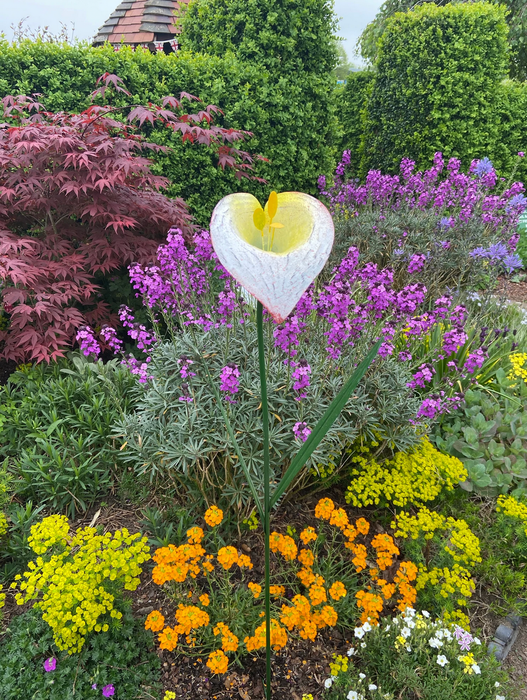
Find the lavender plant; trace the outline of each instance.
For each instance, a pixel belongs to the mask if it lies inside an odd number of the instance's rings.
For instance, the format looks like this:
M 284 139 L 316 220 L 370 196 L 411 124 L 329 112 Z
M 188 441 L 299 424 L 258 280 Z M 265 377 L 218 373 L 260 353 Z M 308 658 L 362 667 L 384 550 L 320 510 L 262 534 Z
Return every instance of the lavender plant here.
M 489 158 L 473 161 L 467 174 L 460 171 L 460 160 L 451 158 L 446 165 L 441 153 L 436 153 L 432 167 L 425 172 L 414 172 L 415 163 L 407 158 L 402 160 L 399 175 L 383 175 L 380 171 L 370 170 L 363 185 L 347 175 L 351 156 L 346 150 L 336 171 L 333 185 L 328 186 L 325 177 L 318 178 L 320 191 L 328 200 L 335 221 L 336 241 L 332 261 L 341 257 L 349 246 L 356 246 L 365 260 L 393 268 L 396 287 L 405 286 L 409 281 L 426 282 L 431 298 L 438 296 L 447 288 L 454 290 L 466 287 L 489 287 L 498 274 L 509 273 L 522 267 L 522 260 L 516 253 L 518 219 L 527 206 L 523 183 L 504 184 L 503 178 L 498 178 Z
M 169 234 L 167 245 L 159 247 L 157 265 L 149 268 L 131 267 L 131 281 L 152 316 L 153 333 L 134 321 L 128 309 L 122 309 L 120 315 L 131 336 L 147 354 L 143 360 L 124 358 L 139 381 L 137 411 L 126 415 L 115 428 L 124 445 L 119 457 L 137 472 L 165 483 L 170 480 L 179 491 L 248 512 L 251 508 L 251 494 L 206 373 L 213 377 L 259 493 L 262 489 L 263 444 L 259 428 L 261 416 L 255 310 L 251 299 L 218 263 L 206 231 L 198 235 L 190 247 L 177 230 Z M 379 440 L 394 450 L 406 450 L 417 444 L 425 424 L 458 406 L 461 399 L 449 377 L 443 382 L 428 383 L 417 348 L 422 337 L 448 325 L 454 330 L 439 335 L 445 359 L 456 353 L 465 342 L 466 310 L 447 297 L 438 299 L 432 311 L 425 309 L 426 287 L 414 283 L 395 292 L 392 272 L 370 264 L 359 266 L 359 252 L 352 248 L 335 269 L 331 280 L 310 287 L 285 322 L 277 325 L 268 314 L 264 314 L 264 332 L 268 339 L 266 354 L 272 475 L 276 482 L 287 471 L 293 457 L 374 341 L 384 339 L 374 363 L 321 443 L 286 493 L 287 498 L 304 489 L 324 486 L 327 462 L 359 437 Z M 469 376 L 480 369 L 479 361 L 468 352 L 456 371 Z M 100 351 L 92 333 L 84 329 L 78 337 L 86 354 Z M 104 328 L 100 336 L 115 352 L 123 349 L 114 329 Z M 338 478 L 338 464 L 330 479 Z

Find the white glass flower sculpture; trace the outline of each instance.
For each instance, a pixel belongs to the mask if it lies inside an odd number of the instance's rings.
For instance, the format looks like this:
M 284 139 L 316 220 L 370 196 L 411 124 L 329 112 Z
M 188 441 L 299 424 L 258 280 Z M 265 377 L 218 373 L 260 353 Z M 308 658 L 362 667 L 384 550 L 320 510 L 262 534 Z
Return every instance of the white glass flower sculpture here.
M 294 192 L 277 193 L 272 192 L 264 209 L 253 195 L 246 193 L 228 195 L 219 202 L 213 212 L 210 227 L 212 243 L 221 263 L 235 279 L 267 309 L 276 322 L 283 322 L 292 311 L 304 292 L 322 269 L 331 251 L 334 239 L 334 228 L 331 214 L 320 201 L 306 194 Z

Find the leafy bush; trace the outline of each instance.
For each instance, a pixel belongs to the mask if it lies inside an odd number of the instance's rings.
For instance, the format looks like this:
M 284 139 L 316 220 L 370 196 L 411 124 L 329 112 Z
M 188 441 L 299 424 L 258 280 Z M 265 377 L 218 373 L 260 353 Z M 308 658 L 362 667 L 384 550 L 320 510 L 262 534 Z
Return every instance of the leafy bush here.
M 119 448 L 111 438 L 115 423 L 124 412 L 132 410 L 134 405 L 133 392 L 135 381 L 126 368 L 120 367 L 117 361 L 91 363 L 75 354 L 71 364 L 63 360 L 46 367 L 40 365 L 20 370 L 11 375 L 8 384 L 0 390 L 0 454 L 8 458 L 9 469 L 16 478 L 15 487 L 20 494 L 56 511 L 66 511 L 72 516 L 79 511 L 83 511 L 112 485 Z
M 319 630 L 338 625 L 348 629 L 354 626 L 357 618 L 377 620 L 387 600 L 403 609 L 415 601 L 415 591 L 411 584 L 416 572 L 411 562 L 394 563 L 399 551 L 388 534 L 369 535 L 370 525 L 363 517 L 351 523 L 346 512 L 325 497 L 315 507 L 315 518 L 321 522 L 316 527 L 308 526 L 296 537 L 296 531 L 287 528 L 291 534 L 271 533 L 270 540 L 273 564 L 271 643 L 275 652 L 285 647 L 290 637 L 300 637 L 314 642 Z M 160 649 L 198 656 L 208 655 L 207 667 L 214 673 L 224 673 L 228 667 L 228 654 L 234 653 L 239 657 L 265 648 L 265 623 L 261 622 L 263 601 L 259 564 L 227 544 L 219 532 L 224 513 L 216 506 L 211 506 L 204 515 L 206 528 L 195 526 L 187 530 L 187 541 L 177 547 L 171 545 L 158 549 L 153 557 L 156 564 L 152 573 L 153 582 L 165 588 L 171 607 L 177 605 L 175 627 L 167 626 L 162 611 L 154 610 L 146 619 L 145 628 L 159 633 Z M 376 563 L 372 567 L 367 564 L 367 558 Z M 353 596 L 357 601 L 356 606 L 351 603 Z
M 354 172 L 358 172 L 360 164 L 360 148 L 362 139 L 364 110 L 366 105 L 369 89 L 374 77 L 374 71 L 352 71 L 346 77 L 347 82 L 337 98 L 337 117 L 343 133 L 340 144 L 339 151 L 349 150 L 351 154 L 351 162 Z
M 331 676 L 325 683 L 327 689 L 323 694 L 324 700 L 366 700 L 394 700 L 398 698 L 425 698 L 429 700 L 440 700 L 447 697 L 451 700 L 481 700 L 485 698 L 503 700 L 507 697 L 512 697 L 513 688 L 505 671 L 501 669 L 495 657 L 487 655 L 485 645 L 466 630 L 441 618 L 433 620 L 427 611 L 420 613 L 410 609 L 394 619 L 384 618 L 378 627 L 365 626 L 356 630 L 356 635 L 362 642 L 351 648 L 351 658 L 337 657 L 331 667 Z
M 369 172 L 363 185 L 348 176 L 351 155 L 346 151 L 337 169 L 334 184 L 328 188 L 324 177 L 319 178 L 320 189 L 327 198 L 335 220 L 336 240 L 331 260 L 340 260 L 350 246 L 357 247 L 366 261 L 393 268 L 396 287 L 410 281 L 424 283 L 432 296 L 440 296 L 448 289 L 490 287 L 498 274 L 521 267 L 521 261 L 515 254 L 518 221 L 527 204 L 522 183 L 515 182 L 503 188 L 490 161 L 486 159 L 472 163 L 467 174 L 461 172 L 459 159 L 452 159 L 446 164 L 441 153 L 435 153 L 432 166 L 428 170 L 415 172 L 415 162 L 403 157 L 398 175 L 384 175 L 375 169 Z
M 449 157 L 460 158 L 465 168 L 473 158 L 494 157 L 495 144 L 501 139 L 499 113 L 496 107 L 500 92 L 500 81 L 506 76 L 508 64 L 507 31 L 504 8 L 489 3 L 478 2 L 467 4 L 449 4 L 441 7 L 428 2 L 412 12 L 398 14 L 390 19 L 379 44 L 379 53 L 371 95 L 368 100 L 363 147 L 362 174 L 373 168 L 388 172 L 395 171 L 401 158 L 410 157 L 421 167 L 430 161 L 436 151 L 442 151 Z
M 100 698 L 102 688 L 114 686 L 117 698 L 136 698 L 143 700 L 157 696 L 160 691 L 159 674 L 160 662 L 152 649 L 151 640 L 127 609 L 119 625 L 115 624 L 104 634 L 92 636 L 78 655 L 70 656 L 64 653 L 58 653 L 54 644 L 52 631 L 35 609 L 11 618 L 9 626 L 2 639 L 2 653 L 0 657 L 0 699 L 7 700 L 11 698 L 33 698 L 37 700 L 75 700 L 80 697 L 84 700 Z M 50 659 L 56 659 L 55 671 L 45 672 L 44 662 Z
M 516 392 L 511 391 L 502 369 L 499 376 L 501 383 L 499 391 L 490 393 L 483 390 L 468 390 L 465 394 L 466 406 L 446 418 L 435 432 L 433 439 L 440 450 L 459 457 L 463 461 L 469 477 L 461 486 L 468 491 L 475 491 L 488 495 L 506 494 L 509 490 L 515 496 L 527 493 L 527 414 L 525 410 L 525 399 L 527 395 L 527 387 L 522 381 L 518 386 Z
M 54 515 L 43 519 L 41 523 L 32 527 L 29 545 L 38 556 L 36 562 L 30 562 L 27 573 L 16 575 L 11 587 L 18 590 L 15 597 L 18 606 L 36 599 L 34 607 L 42 611 L 43 618 L 53 630 L 55 643 L 58 648 L 72 654 L 79 652 L 92 632 L 107 632 L 113 619 L 120 620 L 123 616 L 120 607 L 123 590 L 134 591 L 140 583 L 141 564 L 150 559 L 149 548 L 144 537 L 137 533 L 131 535 L 126 528 L 101 535 L 92 527 L 78 528 L 73 536 L 67 517 Z
M 0 40 L 0 95 L 41 93 L 47 109 L 54 111 L 81 112 L 89 106 L 88 96 L 97 77 L 105 72 L 120 75 L 137 104 L 159 103 L 165 95 L 178 95 L 183 91 L 200 96 L 205 102 L 218 105 L 226 114 L 216 116 L 217 124 L 253 132 L 249 150 L 265 155 L 271 161 L 258 166 L 258 174 L 267 179 L 277 191 L 315 192 L 317 175 L 321 172 L 329 173 L 334 164 L 332 143 L 335 120 L 333 104 L 333 80 L 315 73 L 275 75 L 259 65 L 245 62 L 230 53 L 213 56 L 183 52 L 168 55 L 124 48 L 115 53 L 112 46 L 96 48 L 81 45 L 73 46 L 26 42 L 15 45 Z M 158 126 L 145 130 L 150 141 L 169 146 L 173 150 L 168 154 L 157 153 L 154 172 L 168 178 L 172 184 L 167 191 L 170 196 L 183 198 L 201 225 L 208 225 L 213 208 L 224 195 L 241 189 L 251 191 L 262 201 L 269 193 L 268 188 L 256 182 L 244 182 L 242 187 L 232 172 L 218 170 L 216 154 L 208 148 L 194 148 L 171 131 Z M 122 94 L 113 101 L 118 107 L 128 103 Z
M 47 112 L 33 98 L 7 97 L 3 99 L 3 115 L 13 127 L 0 130 L 0 251 L 3 256 L 0 272 L 3 308 L 8 318 L 8 329 L 0 331 L 3 357 L 14 359 L 48 360 L 63 356 L 78 327 L 87 321 L 97 323 L 109 319 L 108 308 L 97 296 L 96 274 L 118 269 L 132 262 L 151 260 L 158 243 L 171 225 L 178 225 L 188 236 L 191 232 L 190 216 L 183 200 L 168 198 L 159 191 L 169 183 L 166 179 L 152 175 L 149 161 L 142 155 L 160 148 L 140 137 L 132 123 L 158 123 L 182 136 L 183 140 L 216 147 L 222 167 L 230 166 L 243 175 L 248 166 L 249 155 L 227 144 L 244 139 L 244 134 L 211 125 L 216 108 L 210 105 L 195 115 L 185 114 L 181 101 L 174 97 L 164 98 L 162 107 L 130 105 L 120 108 L 92 106 L 79 115 Z M 104 75 L 98 81 L 99 87 L 91 96 L 104 99 L 109 86 L 130 97 L 116 75 Z M 124 122 L 116 119 L 124 111 L 126 115 Z

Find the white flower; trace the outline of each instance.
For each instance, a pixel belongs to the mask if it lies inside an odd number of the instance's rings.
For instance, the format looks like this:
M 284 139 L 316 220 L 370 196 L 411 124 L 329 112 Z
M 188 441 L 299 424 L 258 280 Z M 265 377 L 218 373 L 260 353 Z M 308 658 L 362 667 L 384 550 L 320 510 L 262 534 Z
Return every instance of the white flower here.
M 475 637 L 474 636 L 473 641 L 476 645 L 481 645 L 481 640 L 479 638 Z
M 442 655 L 438 655 L 437 659 L 436 660 L 438 665 L 442 666 L 443 668 L 446 664 L 450 663 L 449 662 L 446 656 Z
M 360 646 L 362 647 L 360 648 L 366 648 L 366 646 L 367 646 L 365 642 L 361 642 Z
M 411 652 L 411 646 L 408 645 L 406 648 L 408 652 Z
M 371 692 L 372 691 L 377 689 L 377 686 L 374 684 L 369 684 L 368 688 Z
M 415 623 L 412 619 L 409 619 L 405 620 L 407 627 L 409 627 L 411 629 L 415 628 Z
M 358 639 L 362 639 L 364 637 L 365 633 L 364 629 L 361 627 L 359 627 L 354 629 L 354 634 Z
M 399 623 L 399 619 L 398 618 L 394 618 L 393 620 L 393 624 L 396 625 L 400 624 Z
M 333 246 L 334 232 L 332 217 L 322 202 L 306 194 L 296 192 L 272 193 L 264 209 L 253 195 L 248 193 L 231 194 L 223 198 L 215 207 L 210 224 L 211 242 L 221 263 L 243 288 L 259 300 L 276 322 L 283 322 L 292 311 L 302 295 L 324 266 Z
M 429 645 L 433 648 L 440 648 L 442 645 L 443 647 L 443 642 L 436 638 L 437 637 L 433 637 L 429 639 Z
M 444 637 L 449 641 L 451 641 L 453 637 L 452 638 L 452 634 L 449 629 L 444 629 L 443 632 Z
M 412 617 L 416 614 L 416 613 L 415 609 L 414 609 L 410 607 L 406 608 L 404 612 L 405 616 Z
M 357 691 L 350 690 L 347 696 L 347 700 L 358 700 L 359 697 Z
M 477 675 L 479 675 L 481 672 L 480 666 L 476 664 L 473 664 L 472 667 L 473 672 Z
M 423 609 L 422 614 L 423 616 L 427 618 L 430 618 L 430 613 L 428 611 L 424 610 Z
M 497 680 L 495 683 L 495 686 L 493 686 L 497 688 L 500 687 L 500 684 Z
M 445 635 L 445 630 L 441 629 L 435 632 L 435 636 L 439 639 L 442 639 Z
M 351 657 L 351 656 L 355 654 L 355 650 L 354 647 L 350 647 L 347 652 L 347 655 Z
M 401 631 L 401 636 L 405 637 L 406 638 L 410 636 L 411 635 L 411 631 L 408 627 L 404 627 Z
M 332 676 L 329 678 L 324 681 L 325 688 L 330 688 L 336 678 L 336 676 Z
M 506 700 L 505 696 L 501 695 L 496 695 L 496 700 Z
M 372 630 L 372 627 L 369 622 L 365 622 L 362 627 L 362 629 L 366 632 L 368 632 Z
M 391 629 L 391 625 L 388 624 L 387 626 L 386 624 L 385 631 L 389 631 Z
M 359 676 L 360 680 L 362 680 L 366 678 L 366 675 L 364 673 L 360 673 Z

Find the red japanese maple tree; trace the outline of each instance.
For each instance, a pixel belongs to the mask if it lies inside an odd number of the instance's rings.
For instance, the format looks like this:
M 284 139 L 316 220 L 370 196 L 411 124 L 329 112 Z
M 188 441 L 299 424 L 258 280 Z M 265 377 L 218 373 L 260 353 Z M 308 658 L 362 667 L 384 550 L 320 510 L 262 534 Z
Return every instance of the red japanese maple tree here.
M 215 126 L 212 119 L 219 109 L 212 104 L 192 115 L 183 109 L 183 103 L 199 99 L 183 92 L 179 98 L 165 97 L 160 105 L 114 107 L 93 105 L 81 114 L 49 113 L 35 98 L 7 96 L 2 100 L 5 123 L 0 124 L 0 295 L 8 328 L 0 331 L 0 357 L 16 360 L 48 361 L 62 356 L 71 345 L 78 327 L 87 324 L 96 325 L 111 321 L 108 305 L 100 300 L 94 276 L 98 271 L 106 273 L 134 262 L 146 263 L 154 258 L 156 249 L 170 227 L 178 227 L 190 238 L 195 230 L 184 200 L 167 198 L 162 191 L 169 181 L 152 173 L 147 153 L 167 149 L 147 141 L 138 130 L 143 123 L 160 124 L 181 134 L 183 140 L 215 147 L 221 168 L 232 167 L 239 177 L 251 177 L 252 157 L 232 144 L 247 137 L 250 133 Z M 104 98 L 109 87 L 128 94 L 117 75 L 104 74 L 92 96 Z

